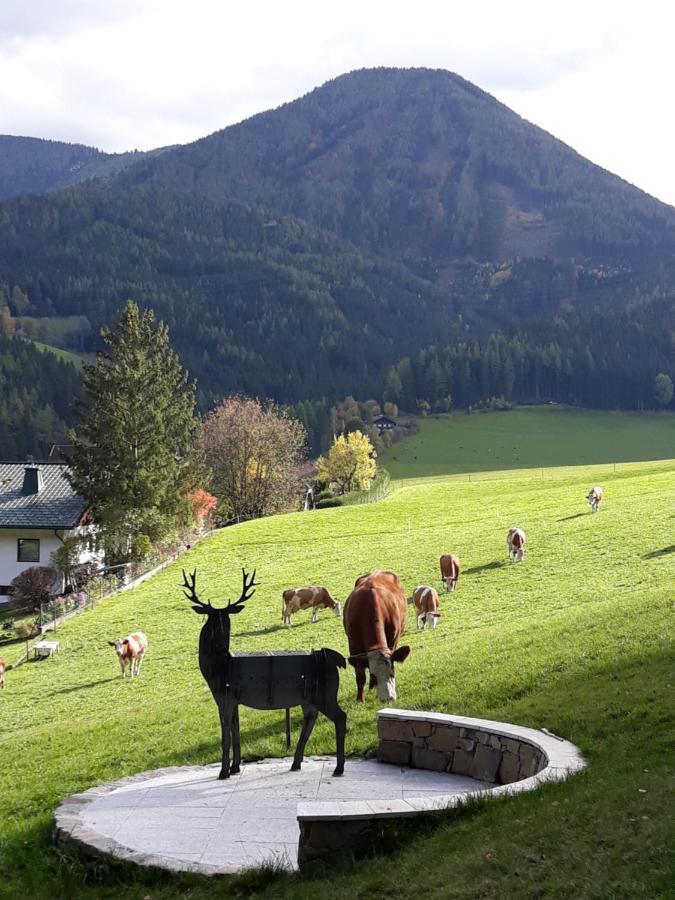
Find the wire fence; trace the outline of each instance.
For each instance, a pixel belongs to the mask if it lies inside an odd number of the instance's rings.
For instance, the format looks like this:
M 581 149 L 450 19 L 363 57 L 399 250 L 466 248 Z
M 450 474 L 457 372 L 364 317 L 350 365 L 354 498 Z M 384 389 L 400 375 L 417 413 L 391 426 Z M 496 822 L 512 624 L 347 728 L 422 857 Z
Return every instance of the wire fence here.
M 371 487 L 367 490 L 347 494 L 343 499 L 343 505 L 346 506 L 368 504 L 384 499 L 388 494 L 391 480 L 391 476 L 387 469 L 381 467 L 378 471 Z
M 191 532 L 184 535 L 181 541 L 167 548 L 156 550 L 141 560 L 109 567 L 100 575 L 92 579 L 79 590 L 53 598 L 39 606 L 37 610 L 26 608 L 25 612 L 33 613 L 34 619 L 33 633 L 26 636 L 26 646 L 18 660 L 12 664 L 11 668 L 15 668 L 27 661 L 36 644 L 47 632 L 56 631 L 64 623 L 84 611 L 93 609 L 100 602 L 121 592 L 129 590 L 146 580 L 178 558 L 196 543 L 209 535 L 211 531 Z M 20 611 L 12 609 L 7 615 L 18 615 Z
M 675 468 L 675 459 L 655 459 L 654 460 L 595 463 L 584 463 L 566 466 L 548 465 L 497 470 L 481 470 L 453 473 L 429 471 L 423 473 L 400 476 L 395 479 L 399 486 L 413 483 L 439 479 L 456 483 L 482 483 L 508 481 L 537 480 L 556 480 L 574 475 L 580 477 L 598 479 L 615 475 L 629 474 L 631 470 L 638 469 L 644 470 L 645 466 L 658 470 Z

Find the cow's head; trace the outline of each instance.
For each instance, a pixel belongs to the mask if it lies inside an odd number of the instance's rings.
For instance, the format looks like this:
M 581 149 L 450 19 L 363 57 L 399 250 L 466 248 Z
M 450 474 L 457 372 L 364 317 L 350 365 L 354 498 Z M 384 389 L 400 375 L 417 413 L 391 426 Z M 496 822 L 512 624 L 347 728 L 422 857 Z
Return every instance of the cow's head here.
M 109 645 L 115 648 L 118 657 L 122 657 L 124 650 L 124 645 L 127 642 L 119 638 L 117 638 L 112 641 L 108 641 Z
M 435 629 L 438 623 L 438 620 L 441 614 L 437 612 L 428 612 L 426 615 L 426 619 L 425 624 L 431 629 Z
M 451 592 L 455 590 L 457 579 L 450 576 L 446 576 L 444 580 L 445 587 L 447 592 Z
M 376 687 L 378 698 L 382 702 L 394 701 L 397 699 L 395 682 L 394 663 L 401 663 L 406 660 L 412 649 L 406 645 L 398 648 L 393 652 L 376 650 L 368 653 L 368 667 L 371 675 L 370 687 Z
M 341 614 L 341 605 L 339 601 L 335 601 L 335 605 L 334 610 L 335 615 L 339 617 Z

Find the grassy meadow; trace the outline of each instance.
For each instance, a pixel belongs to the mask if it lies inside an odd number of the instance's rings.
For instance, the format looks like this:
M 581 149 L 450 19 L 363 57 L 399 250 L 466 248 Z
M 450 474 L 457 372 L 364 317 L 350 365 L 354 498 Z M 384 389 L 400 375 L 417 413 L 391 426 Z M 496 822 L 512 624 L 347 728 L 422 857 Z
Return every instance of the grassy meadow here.
M 85 355 L 33 340 L 33 345 L 42 352 L 52 354 L 63 361 L 72 363 L 78 370 L 82 368 L 82 366 L 86 359 Z
M 377 565 L 398 571 L 409 593 L 417 583 L 438 583 L 438 556 L 448 550 L 458 553 L 464 566 L 456 594 L 442 597 L 442 618 L 435 632 L 417 632 L 411 615 L 404 641 L 412 646 L 411 658 L 398 669 L 399 706 L 487 717 L 546 728 L 580 745 L 589 767 L 570 781 L 502 802 L 490 802 L 436 824 L 403 829 L 397 851 L 334 870 L 319 868 L 301 876 L 258 872 L 222 882 L 149 871 L 125 864 L 64 854 L 50 844 L 52 811 L 68 793 L 157 766 L 210 763 L 220 758 L 217 710 L 197 668 L 197 642 L 201 621 L 180 594 L 180 564 L 175 564 L 135 590 L 108 600 L 59 629 L 60 656 L 10 671 L 0 701 L 0 898 L 204 898 L 248 895 L 279 898 L 474 898 L 653 898 L 667 896 L 668 747 L 673 677 L 669 618 L 675 593 L 674 461 L 598 467 L 513 472 L 510 479 L 479 483 L 433 478 L 395 482 L 388 498 L 374 505 L 277 516 L 221 531 L 192 549 L 180 562 L 198 570 L 198 591 L 216 603 L 239 594 L 241 566 L 257 567 L 261 586 L 245 611 L 233 620 L 233 649 L 332 647 L 347 651 L 341 621 L 326 611 L 315 626 L 304 612 L 290 630 L 280 625 L 282 588 L 321 582 L 343 601 L 358 574 Z M 243 760 L 285 755 L 282 713 L 241 709 Z M 376 697 L 357 706 L 353 670 L 342 676 L 341 701 L 348 714 L 347 754 L 372 755 L 376 745 Z M 123 682 L 109 639 L 139 628 L 146 632 L 150 644 L 140 679 Z M 511 524 L 523 526 L 529 539 L 523 564 L 508 563 L 505 537 Z M 334 736 L 329 722 L 319 719 L 307 752 L 334 752 Z M 606 489 L 602 511 L 592 516 L 584 496 L 596 480 Z M 294 739 L 300 718 L 293 714 Z
M 595 464 L 672 458 L 675 454 L 675 416 L 671 413 L 646 413 L 604 412 L 552 406 L 518 408 L 508 412 L 464 413 L 415 419 L 418 432 L 392 446 L 383 456 L 383 462 L 394 479 L 520 468 L 551 467 L 572 464 Z

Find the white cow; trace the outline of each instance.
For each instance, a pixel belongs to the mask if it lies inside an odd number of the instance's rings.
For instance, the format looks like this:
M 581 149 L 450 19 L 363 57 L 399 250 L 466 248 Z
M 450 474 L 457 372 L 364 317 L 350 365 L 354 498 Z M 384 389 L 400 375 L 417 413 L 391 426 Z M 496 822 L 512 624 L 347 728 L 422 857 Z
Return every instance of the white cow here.
M 130 666 L 130 676 L 132 679 L 140 674 L 143 658 L 148 646 L 148 641 L 144 633 L 137 631 L 129 635 L 123 639 L 117 638 L 113 641 L 108 641 L 109 645 L 115 647 L 121 667 L 122 677 L 125 678 L 127 662 Z
M 603 496 L 603 489 L 599 486 L 594 486 L 586 497 L 593 513 L 598 512 Z
M 525 543 L 526 537 L 524 531 L 520 528 L 514 527 L 509 530 L 507 537 L 507 543 L 509 555 L 512 561 L 523 561 L 525 553 Z
M 415 588 L 413 595 L 413 602 L 417 615 L 417 626 L 418 630 L 423 630 L 427 627 L 431 629 L 435 629 L 440 616 L 439 605 L 439 597 L 437 592 L 433 587 L 426 585 L 422 585 Z

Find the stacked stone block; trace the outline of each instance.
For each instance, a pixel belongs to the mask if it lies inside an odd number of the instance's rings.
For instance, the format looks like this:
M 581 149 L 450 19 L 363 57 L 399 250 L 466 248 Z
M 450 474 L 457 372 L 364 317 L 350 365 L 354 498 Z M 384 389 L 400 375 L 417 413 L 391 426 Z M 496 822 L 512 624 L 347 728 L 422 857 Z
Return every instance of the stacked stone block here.
M 469 728 L 449 723 L 379 716 L 378 721 L 379 744 L 377 758 L 381 762 L 467 776 L 493 784 L 508 784 L 533 776 L 548 764 L 547 756 L 538 748 L 526 741 L 504 736 L 485 730 Z

